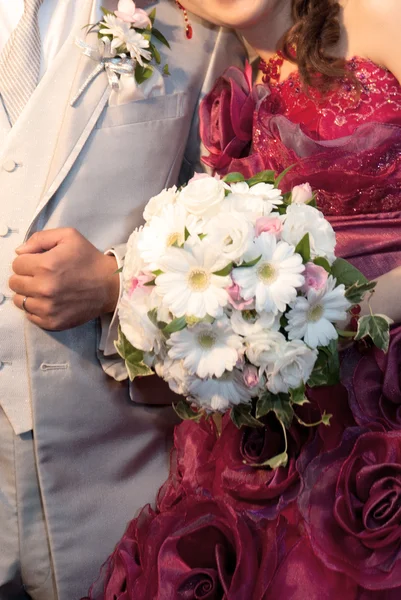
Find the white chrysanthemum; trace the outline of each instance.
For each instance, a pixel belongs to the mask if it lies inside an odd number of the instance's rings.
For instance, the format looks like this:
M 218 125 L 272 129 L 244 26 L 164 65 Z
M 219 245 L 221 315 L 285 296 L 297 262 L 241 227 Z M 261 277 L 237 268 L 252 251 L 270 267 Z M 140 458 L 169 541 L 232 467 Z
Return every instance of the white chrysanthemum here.
M 346 318 L 346 311 L 352 306 L 345 297 L 345 288 L 343 284 L 336 286 L 336 280 L 331 276 L 329 276 L 325 286 L 322 290 L 317 290 L 310 288 L 306 297 L 299 296 L 291 305 L 291 310 L 287 313 L 288 321 L 286 328 L 290 340 L 297 339 L 304 339 L 305 343 L 314 349 L 320 346 L 327 346 L 331 340 L 339 338 L 337 332 L 333 324 L 342 321 Z
M 333 228 L 320 211 L 309 205 L 291 204 L 287 209 L 281 236 L 283 240 L 296 246 L 308 232 L 309 234 L 311 254 L 312 258 L 318 257 L 325 257 L 331 265 L 335 260 L 335 256 L 334 252 L 336 243 L 336 237 Z
M 189 386 L 189 391 L 192 397 L 198 405 L 206 410 L 224 412 L 233 406 L 241 404 L 248 404 L 251 399 L 251 392 L 244 383 L 242 373 L 235 369 L 234 371 L 225 373 L 221 378 L 217 379 L 212 378 L 204 380 L 194 379 Z
M 280 355 L 287 342 L 284 336 L 277 331 L 262 330 L 252 334 L 245 339 L 246 349 L 246 354 L 249 361 L 256 366 L 266 368 L 269 370 Z
M 146 267 L 140 255 L 138 249 L 138 243 L 142 235 L 142 228 L 134 230 L 127 243 L 123 269 L 122 274 L 123 284 L 123 288 L 128 294 L 132 287 L 133 279 L 137 277 L 142 270 Z
M 263 311 L 259 314 L 254 311 L 250 310 L 239 311 L 234 309 L 230 317 L 231 321 L 231 325 L 234 332 L 245 337 L 253 334 L 265 329 L 267 330 L 278 331 L 280 327 L 281 312 L 276 315 Z
M 224 210 L 227 205 L 227 212 L 234 210 L 245 214 L 247 218 L 253 222 L 259 217 L 269 215 L 275 208 L 283 203 L 281 191 L 270 184 L 261 183 L 251 187 L 245 182 L 241 182 L 230 185 L 232 193 L 227 196 L 224 203 Z
M 187 186 L 182 189 L 177 200 L 177 202 L 183 205 L 189 213 L 197 217 L 202 217 L 209 218 L 218 213 L 225 197 L 225 186 L 223 181 L 212 177 L 200 177 L 190 181 Z
M 140 289 L 138 289 L 129 297 L 125 294 L 120 301 L 118 312 L 121 329 L 130 343 L 137 349 L 149 352 L 154 350 L 157 354 L 164 340 L 161 332 L 152 322 L 148 316 L 148 311 L 151 309 L 150 304 L 150 296 L 148 292 Z
M 183 206 L 170 204 L 164 207 L 159 216 L 154 216 L 148 224 L 144 228 L 141 236 L 138 242 L 138 248 L 142 258 L 147 265 L 148 270 L 153 271 L 160 268 L 160 259 L 165 253 L 168 248 L 174 245 L 179 246 L 183 246 L 185 239 L 185 235 L 187 212 Z
M 177 186 L 172 187 L 164 190 L 157 195 L 151 198 L 145 207 L 143 215 L 145 221 L 150 221 L 151 218 L 155 216 L 160 216 L 161 212 L 166 206 L 175 204 L 178 195 Z
M 156 278 L 156 290 L 163 299 L 163 304 L 168 307 L 175 317 L 190 316 L 203 319 L 206 315 L 217 317 L 222 315 L 222 308 L 228 303 L 228 294 L 226 289 L 231 283 L 230 277 L 214 275 L 226 266 L 226 259 L 220 255 L 208 244 L 199 241 L 191 245 L 184 244 L 184 248 L 170 247 L 160 260 L 160 267 L 163 273 Z
M 189 393 L 189 384 L 193 379 L 184 368 L 182 360 L 174 361 L 168 358 L 167 358 L 162 361 L 156 361 L 154 368 L 157 375 L 166 381 L 173 392 L 177 394 L 187 396 Z
M 125 22 L 114 15 L 108 14 L 103 17 L 104 27 L 100 30 L 100 34 L 105 35 L 112 35 L 113 39 L 111 43 L 111 49 L 116 50 L 125 46 L 133 59 L 137 60 L 139 64 L 143 65 L 143 59 L 150 60 L 152 56 L 150 51 L 148 49 L 150 45 L 148 40 L 141 34 L 131 27 L 131 23 Z
M 234 333 L 227 318 L 223 317 L 212 324 L 203 322 L 172 334 L 167 342 L 170 347 L 168 354 L 171 359 L 182 359 L 184 367 L 191 374 L 195 374 L 202 378 L 215 376 L 219 377 L 226 371 L 231 371 L 236 364 L 243 346 L 241 338 Z
M 227 259 L 227 263 L 232 262 L 241 262 L 243 256 L 253 238 L 254 230 L 251 224 L 245 219 L 241 213 L 234 212 L 230 213 L 221 212 L 209 220 L 205 225 L 202 232 L 207 235 L 207 242 L 219 249 Z
M 264 311 L 276 313 L 279 311 L 284 312 L 288 304 L 294 300 L 297 294 L 297 289 L 303 285 L 304 281 L 302 274 L 304 270 L 301 256 L 294 252 L 294 247 L 282 241 L 277 242 L 274 234 L 264 233 L 254 240 L 250 249 L 245 256 L 245 262 L 261 257 L 258 263 L 252 267 L 243 267 L 235 268 L 232 273 L 232 279 L 239 285 L 244 301 L 255 297 L 255 305 L 258 312 Z
M 306 384 L 311 375 L 318 356 L 317 350 L 311 349 L 301 340 L 295 340 L 286 343 L 274 364 L 273 368 L 269 368 L 266 372 L 268 380 L 267 387 L 273 394 L 288 393 L 290 389 L 298 389 L 303 383 Z

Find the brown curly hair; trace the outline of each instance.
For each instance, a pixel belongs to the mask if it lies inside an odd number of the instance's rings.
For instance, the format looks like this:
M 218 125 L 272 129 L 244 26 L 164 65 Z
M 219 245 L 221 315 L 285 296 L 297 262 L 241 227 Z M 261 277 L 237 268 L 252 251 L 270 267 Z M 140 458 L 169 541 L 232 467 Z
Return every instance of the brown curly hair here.
M 334 56 L 329 51 L 339 43 L 341 35 L 340 14 L 341 7 L 339 2 L 335 0 L 292 0 L 292 17 L 294 24 L 284 37 L 282 43 L 282 51 L 286 59 L 297 64 L 302 79 L 306 85 L 326 89 L 331 86 L 334 78 L 349 76 L 345 69 L 345 60 Z M 296 50 L 296 57 L 294 57 L 294 46 Z

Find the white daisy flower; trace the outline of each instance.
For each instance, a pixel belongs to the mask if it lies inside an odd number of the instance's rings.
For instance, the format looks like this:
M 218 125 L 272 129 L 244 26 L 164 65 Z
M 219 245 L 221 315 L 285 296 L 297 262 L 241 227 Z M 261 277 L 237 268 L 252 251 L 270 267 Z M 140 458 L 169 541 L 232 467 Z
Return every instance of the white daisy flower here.
M 241 295 L 245 301 L 255 297 L 255 304 L 257 312 L 266 311 L 276 314 L 280 311 L 284 312 L 288 304 L 296 298 L 298 288 L 302 286 L 304 282 L 303 273 L 305 269 L 300 255 L 294 252 L 294 247 L 283 241 L 278 242 L 273 234 L 264 232 L 254 240 L 251 247 L 244 257 L 246 262 L 261 257 L 257 264 L 252 267 L 240 267 L 233 270 L 231 275 L 234 282 L 238 284 L 241 290 Z
M 170 347 L 168 354 L 171 359 L 182 359 L 184 368 L 191 374 L 195 374 L 202 378 L 215 376 L 220 377 L 226 371 L 231 371 L 236 364 L 243 345 L 240 337 L 234 333 L 227 318 L 223 317 L 212 324 L 203 322 L 172 334 L 167 342 Z
M 151 198 L 145 207 L 143 215 L 145 221 L 150 221 L 152 217 L 156 216 L 160 216 L 163 210 L 167 205 L 174 205 L 178 196 L 177 186 L 172 187 L 164 190 L 157 195 Z
M 246 347 L 246 355 L 251 364 L 260 367 L 266 368 L 270 370 L 275 362 L 282 352 L 287 343 L 285 337 L 278 331 L 261 330 L 246 337 L 245 341 Z
M 108 14 L 104 16 L 103 21 L 105 26 L 99 30 L 100 34 L 105 35 L 112 35 L 113 39 L 111 43 L 111 50 L 117 50 L 125 45 L 132 58 L 137 60 L 139 64 L 143 65 L 142 58 L 149 61 L 151 58 L 151 52 L 148 50 L 149 46 L 149 40 L 146 40 L 143 35 L 131 28 L 131 23 L 124 22 L 124 21 L 114 15 Z
M 228 293 L 226 289 L 231 283 L 231 277 L 214 275 L 227 265 L 226 259 L 209 245 L 199 241 L 190 245 L 185 243 L 183 248 L 170 247 L 160 259 L 160 268 L 163 272 L 155 280 L 157 292 L 163 299 L 163 304 L 168 307 L 175 317 L 190 316 L 202 319 L 207 315 L 214 317 L 222 315 L 222 308 L 228 304 Z
M 231 326 L 235 333 L 245 337 L 250 336 L 255 333 L 262 331 L 263 329 L 277 331 L 280 329 L 280 325 L 281 313 L 274 314 L 263 311 L 260 313 L 256 313 L 256 311 L 250 310 L 245 310 L 241 311 L 237 310 L 233 310 L 230 318 L 231 322 Z
M 149 61 L 151 60 L 152 56 L 151 52 L 148 49 L 151 43 L 143 35 L 131 28 L 125 40 L 125 42 L 127 49 L 130 54 L 131 58 L 136 60 L 142 67 L 144 63 L 142 59 Z M 113 41 L 112 46 L 113 48 Z
M 138 247 L 141 257 L 147 264 L 147 268 L 152 271 L 160 269 L 159 261 L 169 247 L 174 246 L 183 246 L 185 239 L 185 233 L 187 216 L 187 212 L 184 207 L 176 204 L 168 204 L 162 210 L 159 216 L 154 216 L 143 230 L 141 237 L 138 242 Z
M 227 207 L 227 213 L 231 210 L 235 210 L 241 213 L 245 213 L 253 223 L 259 217 L 269 215 L 275 208 L 283 203 L 281 191 L 270 184 L 261 183 L 251 187 L 245 182 L 240 182 L 230 185 L 232 193 L 228 195 L 224 203 Z
M 127 339 L 136 349 L 148 352 L 154 351 L 158 353 L 164 340 L 161 332 L 152 322 L 148 316 L 148 311 L 151 310 L 150 299 L 150 294 L 142 289 L 138 289 L 129 297 L 125 294 L 120 301 L 118 312 L 120 324 L 123 332 Z
M 318 356 L 318 351 L 310 348 L 303 342 L 299 340 L 294 340 L 285 344 L 282 348 L 280 353 L 272 368 L 270 367 L 266 370 L 267 380 L 267 388 L 274 394 L 287 393 L 292 389 L 298 389 L 303 383 L 306 384 L 311 375 Z
M 191 396 L 198 405 L 206 410 L 224 412 L 232 406 L 243 404 L 247 404 L 251 401 L 252 391 L 247 388 L 243 379 L 242 372 L 236 370 L 224 373 L 218 380 L 213 378 L 204 380 L 195 379 L 189 384 L 189 389 Z
M 335 260 L 335 256 L 334 252 L 336 243 L 336 237 L 333 228 L 321 212 L 312 206 L 303 204 L 291 204 L 287 209 L 285 216 L 283 216 L 284 223 L 281 235 L 283 240 L 295 246 L 299 243 L 306 234 L 309 233 L 311 257 L 325 257 L 331 265 Z
M 329 276 L 325 286 L 321 290 L 317 290 L 310 288 L 306 297 L 300 296 L 291 304 L 291 310 L 287 313 L 288 323 L 287 328 L 289 340 L 298 339 L 303 339 L 307 345 L 313 348 L 320 346 L 327 346 L 331 340 L 339 338 L 333 323 L 339 322 L 346 319 L 346 313 L 351 305 L 345 297 L 345 288 L 343 284 L 336 286 L 336 280 L 331 276 Z
M 227 213 L 221 212 L 210 220 L 204 225 L 203 233 L 207 235 L 208 243 L 217 247 L 224 255 L 227 259 L 227 263 L 231 262 L 241 262 L 243 256 L 253 238 L 254 230 L 250 223 L 244 219 L 242 214 L 235 212 Z

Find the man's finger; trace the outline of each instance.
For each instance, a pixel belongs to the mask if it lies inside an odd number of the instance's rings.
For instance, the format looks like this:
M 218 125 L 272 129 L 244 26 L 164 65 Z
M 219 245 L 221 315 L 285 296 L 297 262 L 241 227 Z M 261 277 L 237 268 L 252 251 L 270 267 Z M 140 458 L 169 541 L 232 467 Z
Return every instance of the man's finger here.
M 17 294 L 24 296 L 28 296 L 35 297 L 39 295 L 35 287 L 35 282 L 34 278 L 29 276 L 24 276 L 14 275 L 9 278 L 9 286 L 12 291 Z
M 38 268 L 42 261 L 42 257 L 40 255 L 32 254 L 26 254 L 19 256 L 14 260 L 12 264 L 12 268 L 15 274 L 21 276 L 28 276 L 33 277 L 37 272 Z
M 29 297 L 25 295 L 15 294 L 13 298 L 13 301 L 16 307 L 22 310 L 28 314 L 41 314 L 40 305 L 40 301 L 35 298 Z M 24 300 L 26 296 L 27 299 L 24 306 Z
M 15 249 L 18 255 L 33 253 L 31 254 L 39 253 L 50 250 L 59 244 L 66 236 L 70 230 L 66 228 L 59 228 L 57 229 L 53 229 L 36 232 L 22 245 Z

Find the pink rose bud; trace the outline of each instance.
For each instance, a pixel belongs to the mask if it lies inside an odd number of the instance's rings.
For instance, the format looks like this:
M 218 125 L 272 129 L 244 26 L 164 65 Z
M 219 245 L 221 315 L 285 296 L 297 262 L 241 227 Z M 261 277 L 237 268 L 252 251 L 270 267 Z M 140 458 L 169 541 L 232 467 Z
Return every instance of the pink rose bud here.
M 256 235 L 257 237 L 261 235 L 261 233 L 266 232 L 271 233 L 277 236 L 281 233 L 283 227 L 282 222 L 278 217 L 259 217 L 256 222 Z
M 292 203 L 297 204 L 305 204 L 311 201 L 313 197 L 313 191 L 309 183 L 305 183 L 300 185 L 295 186 L 292 191 Z
M 258 370 L 255 366 L 247 364 L 244 368 L 243 372 L 243 376 L 245 385 L 249 388 L 253 388 L 257 386 L 259 384 L 260 378 L 259 380 Z
M 328 272 L 322 267 L 310 262 L 306 264 L 304 273 L 305 281 L 302 291 L 307 292 L 311 289 L 318 291 L 324 288 L 326 284 L 328 277 Z
M 132 278 L 130 287 L 129 292 L 129 296 L 130 298 L 136 289 L 143 289 L 151 291 L 152 290 L 151 286 L 147 286 L 145 285 L 154 279 L 154 275 L 145 273 L 141 273 L 136 277 Z
M 243 310 L 248 309 L 253 306 L 254 300 L 252 299 L 246 301 L 241 297 L 240 292 L 240 288 L 237 284 L 233 283 L 230 287 L 226 288 L 227 293 L 228 292 L 230 304 L 237 310 Z

